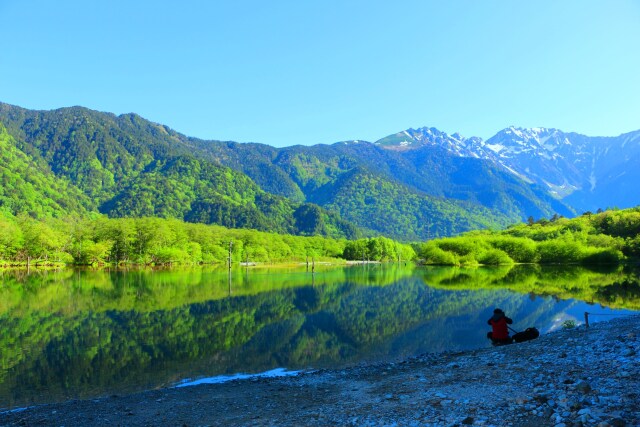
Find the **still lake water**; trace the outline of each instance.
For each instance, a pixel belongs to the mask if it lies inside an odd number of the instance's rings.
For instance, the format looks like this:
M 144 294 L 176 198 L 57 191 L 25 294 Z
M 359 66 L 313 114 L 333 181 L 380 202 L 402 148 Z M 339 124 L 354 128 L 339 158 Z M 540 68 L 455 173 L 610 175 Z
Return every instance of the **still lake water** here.
M 583 321 L 585 311 L 593 314 L 589 319 L 591 323 L 640 311 L 640 286 L 637 271 L 618 269 L 602 272 L 575 267 L 435 268 L 389 265 L 357 265 L 346 267 L 317 268 L 313 274 L 304 269 L 233 269 L 230 276 L 226 269 L 199 268 L 175 270 L 68 270 L 53 272 L 0 271 L 0 408 L 13 408 L 33 404 L 117 394 L 174 385 L 199 378 L 262 372 L 277 368 L 293 370 L 346 366 L 369 361 L 393 360 L 427 352 L 451 351 L 487 347 L 487 320 L 496 306 L 502 308 L 514 321 L 514 330 L 535 326 L 544 333 L 560 327 L 565 320 Z

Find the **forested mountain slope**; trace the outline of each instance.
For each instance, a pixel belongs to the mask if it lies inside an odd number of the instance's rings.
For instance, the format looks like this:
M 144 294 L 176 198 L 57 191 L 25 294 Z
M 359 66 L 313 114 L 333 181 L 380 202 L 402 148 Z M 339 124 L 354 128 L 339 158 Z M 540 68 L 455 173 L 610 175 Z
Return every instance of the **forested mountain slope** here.
M 16 148 L 15 140 L 0 123 L 0 210 L 13 215 L 24 214 L 36 217 L 51 216 L 60 216 L 66 214 L 87 214 L 90 210 L 95 209 L 95 204 L 67 180 L 55 176 L 52 172 L 42 168 L 29 156 Z
M 533 184 L 496 161 L 496 156 L 479 156 L 475 152 L 487 145 L 479 138 L 464 139 L 458 135 L 450 136 L 433 128 L 396 134 L 374 143 L 354 141 L 323 145 L 276 148 L 261 144 L 211 141 L 188 137 L 134 114 L 115 115 L 77 107 L 45 111 L 35 111 L 0 103 L 0 120 L 12 137 L 13 146 L 31 158 L 38 167 L 80 191 L 68 191 L 63 200 L 74 199 L 78 205 L 113 216 L 155 216 L 280 232 L 355 237 L 359 227 L 365 234 L 378 233 L 397 238 L 417 240 L 449 235 L 476 228 L 498 228 L 533 217 L 572 216 L 575 212 L 540 186 Z M 82 193 L 82 201 L 74 195 Z
M 257 144 L 242 144 L 195 140 L 195 144 L 210 158 L 246 173 L 260 185 L 271 192 L 309 201 L 339 212 L 349 220 L 393 236 L 414 235 L 424 239 L 434 235 L 446 235 L 474 228 L 499 227 L 531 217 L 550 217 L 556 214 L 569 216 L 574 213 L 570 208 L 552 197 L 540 187 L 530 184 L 486 160 L 454 156 L 443 148 L 427 146 L 405 151 L 387 149 L 382 146 L 366 142 L 344 142 L 331 145 L 297 146 L 278 149 Z M 398 188 L 400 193 L 409 195 L 420 202 L 409 202 L 405 198 L 380 190 L 385 186 Z M 366 184 L 371 178 L 385 184 L 372 189 Z M 380 207 L 384 207 L 384 221 L 380 216 Z M 361 185 L 346 185 L 361 180 Z
M 163 126 L 145 120 L 134 114 L 117 116 L 77 107 L 48 111 L 32 111 L 0 103 L 0 123 L 4 123 L 9 133 L 4 139 L 12 150 L 24 157 L 33 159 L 32 163 L 39 173 L 47 173 L 71 188 L 60 195 L 58 204 L 63 206 L 52 210 L 39 207 L 34 210 L 49 214 L 71 213 L 83 207 L 88 210 L 99 211 L 114 217 L 154 216 L 217 224 L 230 227 L 247 228 L 293 234 L 317 234 L 338 237 L 358 237 L 358 228 L 336 215 L 311 204 L 302 204 L 266 192 L 245 175 L 227 167 L 193 155 L 193 147 L 187 138 Z M 6 162 L 9 172 L 23 178 L 27 175 L 23 167 Z M 2 203 L 5 209 L 25 197 L 25 192 L 18 192 Z M 26 209 L 12 209 L 14 215 Z M 36 198 L 36 204 L 42 204 L 44 199 Z

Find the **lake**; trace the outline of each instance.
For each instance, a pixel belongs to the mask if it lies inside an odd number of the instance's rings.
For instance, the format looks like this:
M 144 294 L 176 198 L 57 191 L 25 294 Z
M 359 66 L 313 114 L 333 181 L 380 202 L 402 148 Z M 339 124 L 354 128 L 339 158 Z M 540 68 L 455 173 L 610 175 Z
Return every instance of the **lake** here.
M 266 372 L 278 368 L 289 370 L 342 367 L 372 361 L 393 360 L 429 352 L 455 351 L 489 346 L 486 321 L 498 306 L 514 319 L 513 329 L 521 330 L 534 325 L 543 333 L 562 327 L 565 321 L 583 322 L 585 310 L 591 323 L 640 311 L 640 287 L 637 270 L 621 268 L 599 271 L 578 267 L 521 266 L 492 268 L 423 267 L 369 264 L 340 267 L 316 266 L 314 274 L 302 268 L 236 268 L 230 271 L 205 267 L 175 270 L 128 270 L 0 271 L 0 408 L 15 408 L 34 404 L 118 394 L 188 383 L 206 378 Z

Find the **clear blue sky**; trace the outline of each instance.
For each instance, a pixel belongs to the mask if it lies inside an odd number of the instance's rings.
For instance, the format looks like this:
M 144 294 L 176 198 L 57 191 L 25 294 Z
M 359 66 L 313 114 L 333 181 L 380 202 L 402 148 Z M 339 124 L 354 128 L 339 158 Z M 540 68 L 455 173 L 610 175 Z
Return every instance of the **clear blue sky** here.
M 375 140 L 410 127 L 432 126 L 446 132 L 488 138 L 506 126 L 551 127 L 593 135 L 614 135 L 640 129 L 640 0 L 443 1 L 305 0 L 154 1 L 0 0 L 0 101 L 35 110 L 77 105 L 118 114 L 134 112 L 188 135 L 202 138 L 259 142 L 277 146 L 324 143 L 353 139 Z

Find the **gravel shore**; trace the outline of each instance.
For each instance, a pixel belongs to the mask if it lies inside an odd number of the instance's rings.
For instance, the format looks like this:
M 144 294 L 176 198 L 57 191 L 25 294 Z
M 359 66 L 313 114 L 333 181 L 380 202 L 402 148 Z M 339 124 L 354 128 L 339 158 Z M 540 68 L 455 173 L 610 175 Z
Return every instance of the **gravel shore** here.
M 408 426 L 553 426 L 557 427 L 600 426 L 640 426 L 640 316 L 629 317 L 548 333 L 530 342 L 457 353 L 428 354 L 394 363 L 383 363 L 336 370 L 322 370 L 290 377 L 262 378 L 157 390 L 131 395 L 37 406 L 22 410 L 0 413 L 0 426 L 159 426 Z

